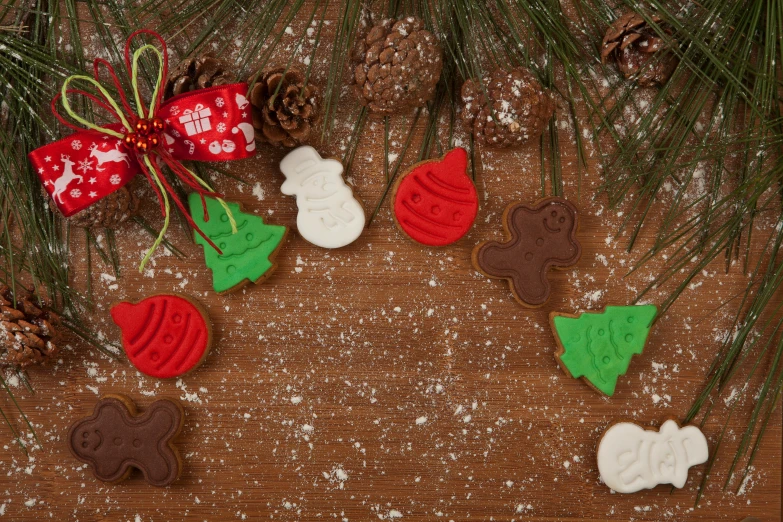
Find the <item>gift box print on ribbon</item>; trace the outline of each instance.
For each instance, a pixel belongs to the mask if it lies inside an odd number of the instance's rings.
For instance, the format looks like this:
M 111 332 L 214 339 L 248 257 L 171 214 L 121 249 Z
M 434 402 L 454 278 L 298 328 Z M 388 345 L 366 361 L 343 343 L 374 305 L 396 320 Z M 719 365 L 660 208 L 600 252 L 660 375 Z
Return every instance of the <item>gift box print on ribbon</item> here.
M 204 132 L 211 130 L 210 116 L 212 115 L 210 108 L 206 108 L 201 104 L 197 104 L 194 110 L 188 109 L 183 112 L 183 116 L 179 118 L 179 123 L 184 123 L 186 132 L 189 137 Z
M 250 114 L 244 94 L 247 89 L 247 84 L 232 84 L 229 89 L 224 86 L 216 87 L 196 91 L 199 95 L 197 100 L 193 100 L 195 93 L 187 93 L 171 98 L 161 110 L 167 129 L 164 136 L 169 152 L 175 157 L 200 161 L 223 161 L 252 156 L 255 150 L 255 143 L 252 125 L 249 121 Z

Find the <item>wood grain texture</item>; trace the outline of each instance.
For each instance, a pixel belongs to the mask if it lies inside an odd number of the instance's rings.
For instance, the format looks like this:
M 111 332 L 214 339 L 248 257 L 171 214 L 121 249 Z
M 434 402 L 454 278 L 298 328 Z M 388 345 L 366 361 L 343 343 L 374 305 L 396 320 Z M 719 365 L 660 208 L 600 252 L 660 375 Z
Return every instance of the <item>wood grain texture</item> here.
M 276 167 L 285 152 L 261 147 L 257 158 L 227 166 L 248 185 L 219 176 L 212 180 L 228 199 L 292 231 L 277 257 L 278 269 L 267 281 L 225 296 L 215 295 L 202 253 L 181 226 L 173 225 L 170 238 L 188 257 L 158 254 L 143 275 L 135 270 L 151 238 L 133 223 L 118 234 L 122 269 L 120 280 L 92 253 L 93 327 L 106 338 L 118 342 L 120 334 L 108 315 L 111 304 L 122 299 L 136 300 L 159 291 L 190 294 L 206 305 L 214 323 L 215 344 L 203 365 L 181 380 L 160 381 L 140 374 L 124 359 L 112 361 L 86 345 L 71 341 L 55 364 L 30 371 L 36 394 L 13 388 L 44 445 L 25 459 L 6 430 L 0 431 L 0 513 L 13 520 L 347 520 L 615 520 L 738 521 L 751 514 L 766 521 L 781 520 L 781 415 L 777 412 L 743 493 L 738 496 L 736 480 L 724 493 L 725 473 L 751 409 L 753 392 L 746 393 L 730 421 L 726 446 L 699 507 L 694 509 L 695 491 L 706 467 L 693 467 L 685 489 L 672 491 L 665 486 L 631 495 L 612 494 L 599 480 L 595 459 L 596 444 L 607 424 L 621 417 L 657 427 L 667 416 L 682 417 L 705 382 L 705 374 L 736 312 L 732 305 L 720 307 L 743 290 L 747 279 L 736 266 L 724 274 L 722 260 L 709 268 L 653 328 L 644 353 L 635 357 L 612 398 L 603 397 L 561 371 L 553 355 L 557 347 L 548 324 L 549 311 L 574 312 L 630 302 L 661 266 L 658 260 L 626 279 L 624 275 L 650 243 L 661 216 L 653 217 L 632 254 L 626 253 L 624 237 L 614 238 L 626 209 L 610 210 L 597 192 L 601 179 L 596 163 L 580 174 L 568 129 L 563 131 L 565 195 L 580 208 L 581 260 L 575 268 L 551 273 L 553 297 L 542 309 L 524 309 L 512 297 L 505 281 L 486 279 L 471 266 L 471 251 L 479 241 L 502 238 L 501 214 L 508 203 L 541 198 L 538 146 L 503 152 L 481 151 L 477 186 L 481 204 L 475 227 L 460 242 L 445 248 L 426 248 L 406 239 L 395 226 L 387 204 L 357 243 L 333 252 L 313 247 L 295 233 L 296 201 L 279 193 L 283 177 Z M 186 465 L 180 480 L 167 489 L 152 488 L 136 474 L 120 485 L 103 484 L 69 455 L 65 439 L 70 423 L 89 414 L 100 395 L 125 392 L 143 409 L 159 397 L 178 397 L 187 412 L 179 444 Z M 369 124 L 350 177 L 356 192 L 371 210 L 384 190 L 382 123 Z M 324 156 L 341 154 L 354 111 L 352 99 L 345 97 L 334 142 L 315 145 Z M 87 260 L 82 233 L 73 231 L 73 284 L 86 289 Z M 719 399 L 705 430 L 712 450 L 727 412 L 726 403 Z M 392 152 L 399 152 L 411 117 L 393 118 Z M 150 190 L 145 193 L 144 216 L 159 224 Z M 661 302 L 667 288 L 650 294 L 650 302 Z M 759 217 L 759 230 L 770 231 L 766 216 Z M 7 413 L 13 406 L 4 395 L 0 403 Z

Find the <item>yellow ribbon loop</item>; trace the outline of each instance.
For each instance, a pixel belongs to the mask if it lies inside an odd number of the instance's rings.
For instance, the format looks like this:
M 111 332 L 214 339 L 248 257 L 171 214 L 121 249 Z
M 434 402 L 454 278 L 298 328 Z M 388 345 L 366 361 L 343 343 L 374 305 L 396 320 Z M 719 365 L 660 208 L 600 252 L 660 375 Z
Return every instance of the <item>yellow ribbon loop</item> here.
M 125 135 L 111 129 L 99 126 L 81 117 L 72 108 L 68 99 L 67 94 L 68 88 L 71 82 L 78 80 L 83 80 L 95 86 L 114 110 L 123 125 L 128 131 L 132 130 L 131 126 L 117 103 L 103 86 L 95 79 L 91 77 L 83 75 L 71 75 L 64 82 L 61 91 L 61 100 L 63 107 L 67 114 L 86 128 L 116 137 L 122 139 Z

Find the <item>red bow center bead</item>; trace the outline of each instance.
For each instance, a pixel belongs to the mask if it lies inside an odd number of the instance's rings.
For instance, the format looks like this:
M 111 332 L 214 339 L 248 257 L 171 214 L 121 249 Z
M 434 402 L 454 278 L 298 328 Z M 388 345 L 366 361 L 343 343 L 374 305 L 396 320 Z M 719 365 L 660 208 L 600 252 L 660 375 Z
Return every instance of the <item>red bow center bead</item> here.
M 164 120 L 158 117 L 156 117 L 151 120 L 152 127 L 155 132 L 159 133 L 163 132 L 164 128 L 165 128 L 165 124 Z
M 144 118 L 137 120 L 135 127 L 137 133 L 144 136 L 148 135 L 152 128 L 152 125 L 150 121 L 151 120 L 143 119 Z
M 124 137 L 124 142 L 127 147 L 133 149 L 136 153 L 145 154 L 158 146 L 161 142 L 161 135 L 165 127 L 165 123 L 163 119 L 156 117 L 152 119 L 139 118 L 134 125 L 135 131 L 128 134 Z
M 138 136 L 134 133 L 129 133 L 127 134 L 126 134 L 123 140 L 124 144 L 129 148 L 135 148 L 136 141 Z

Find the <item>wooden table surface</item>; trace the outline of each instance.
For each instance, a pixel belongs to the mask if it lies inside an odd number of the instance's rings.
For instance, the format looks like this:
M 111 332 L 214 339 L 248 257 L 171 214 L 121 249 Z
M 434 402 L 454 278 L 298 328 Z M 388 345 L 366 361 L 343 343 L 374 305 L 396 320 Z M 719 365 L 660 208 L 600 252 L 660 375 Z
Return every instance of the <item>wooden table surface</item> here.
M 581 381 L 567 377 L 552 357 L 556 347 L 548 322 L 549 311 L 571 312 L 630 302 L 661 266 L 656 261 L 628 278 L 623 276 L 650 243 L 660 216 L 654 216 L 633 253 L 626 253 L 624 236 L 615 238 L 624 209 L 609 209 L 603 197 L 594 198 L 602 176 L 593 158 L 587 172 L 578 173 L 570 130 L 563 128 L 565 195 L 580 208 L 583 255 L 577 267 L 553 273 L 553 297 L 542 309 L 525 309 L 512 299 L 506 282 L 484 278 L 471 266 L 471 250 L 477 242 L 502 236 L 500 217 L 507 204 L 541 197 L 538 145 L 512 151 L 481 151 L 477 186 L 482 206 L 475 226 L 461 242 L 443 249 L 424 248 L 406 239 L 394 224 L 387 205 L 356 243 L 334 252 L 313 247 L 292 231 L 277 258 L 280 267 L 268 281 L 226 296 L 215 295 L 201 252 L 176 223 L 169 237 L 187 256 L 184 260 L 161 251 L 142 275 L 135 270 L 151 238 L 133 223 L 120 232 L 121 278 L 92 253 L 93 327 L 108 340 L 119 341 L 119 330 L 110 320 L 109 306 L 122 299 L 135 300 L 157 292 L 179 292 L 195 297 L 210 310 L 217 342 L 202 367 L 183 378 L 163 381 L 141 375 L 124 358 L 113 360 L 72 338 L 54 364 L 31 370 L 34 396 L 12 379 L 13 389 L 43 444 L 25 458 L 6 429 L 0 432 L 0 514 L 11 520 L 53 519 L 96 520 L 499 520 L 739 520 L 752 515 L 767 521 L 781 520 L 781 415 L 776 414 L 750 477 L 738 495 L 736 479 L 724 492 L 725 473 L 752 406 L 753 391 L 747 392 L 731 421 L 726 444 L 700 505 L 694 509 L 695 492 L 706 466 L 693 468 L 685 488 L 673 491 L 665 486 L 630 495 L 614 494 L 599 481 L 595 458 L 597 440 L 610 421 L 625 418 L 656 427 L 668 416 L 682 418 L 705 381 L 707 368 L 731 324 L 734 308 L 720 305 L 744 289 L 747 279 L 737 267 L 724 274 L 722 260 L 709 268 L 654 327 L 643 355 L 635 356 L 614 397 L 601 397 Z M 120 485 L 103 484 L 69 454 L 64 438 L 71 423 L 89 414 L 101 394 L 125 392 L 143 409 L 161 396 L 178 398 L 187 412 L 180 444 L 185 464 L 181 479 L 165 490 L 148 486 L 137 473 Z M 213 180 L 226 197 L 273 223 L 295 227 L 295 200 L 280 194 L 282 151 L 261 147 L 257 158 L 228 165 L 247 185 L 221 176 Z M 374 208 L 383 189 L 383 124 L 371 123 L 363 136 L 350 179 L 368 209 Z M 334 141 L 314 144 L 325 155 L 340 155 L 356 113 L 352 98 L 344 97 Z M 83 235 L 76 230 L 72 239 L 74 284 L 83 289 L 88 277 Z M 729 405 L 720 399 L 705 430 L 712 449 Z M 394 117 L 391 152 L 398 153 L 411 118 Z M 157 224 L 156 206 L 146 201 L 144 215 Z M 661 302 L 667 289 L 650 295 L 649 302 Z M 4 394 L 0 403 L 7 413 L 13 406 Z M 19 417 L 14 424 L 31 440 Z M 763 216 L 758 227 L 769 230 Z

